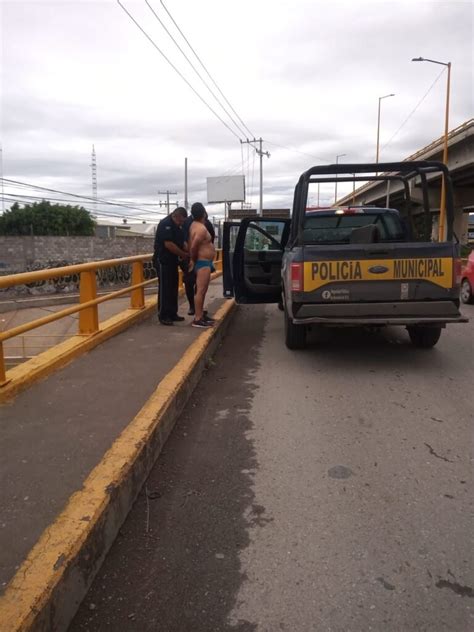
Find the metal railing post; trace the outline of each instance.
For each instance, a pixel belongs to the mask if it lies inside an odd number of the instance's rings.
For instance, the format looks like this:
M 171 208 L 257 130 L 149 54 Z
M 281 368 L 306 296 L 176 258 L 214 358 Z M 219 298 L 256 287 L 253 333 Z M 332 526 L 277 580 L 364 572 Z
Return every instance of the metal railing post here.
M 131 309 L 143 309 L 145 306 L 145 300 L 144 287 L 142 287 L 132 290 L 131 295 Z M 144 282 L 144 265 L 142 261 L 133 262 L 132 267 L 132 278 L 131 285 L 136 285 Z
M 5 364 L 3 348 L 3 344 L 0 340 L 0 386 L 6 384 L 8 380 L 7 379 L 6 375 Z
M 98 314 L 98 305 L 94 305 L 79 312 L 79 334 L 84 335 L 88 335 L 93 334 L 99 331 Z M 97 298 L 96 270 L 87 270 L 80 273 L 80 303 L 84 303 Z

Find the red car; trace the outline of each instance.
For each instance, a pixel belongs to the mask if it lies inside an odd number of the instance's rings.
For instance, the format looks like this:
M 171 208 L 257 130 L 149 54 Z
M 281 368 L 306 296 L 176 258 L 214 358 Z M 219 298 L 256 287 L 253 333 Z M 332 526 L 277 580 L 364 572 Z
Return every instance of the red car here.
M 462 270 L 461 293 L 461 299 L 463 303 L 474 303 L 474 251 L 471 251 L 468 258 L 467 263 Z

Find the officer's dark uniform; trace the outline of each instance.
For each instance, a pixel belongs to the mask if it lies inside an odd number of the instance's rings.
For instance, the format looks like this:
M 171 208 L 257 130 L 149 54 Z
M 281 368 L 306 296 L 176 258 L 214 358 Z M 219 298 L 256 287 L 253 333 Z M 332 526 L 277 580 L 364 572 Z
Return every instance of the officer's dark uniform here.
M 194 298 L 196 282 L 196 274 L 193 268 L 192 272 L 188 272 L 188 264 L 187 262 L 182 266 L 183 276 L 183 280 L 187 297 L 191 311 L 194 312 Z M 189 232 L 192 222 L 194 221 L 192 215 L 185 220 L 183 227 L 183 236 L 185 242 L 189 242 Z M 205 221 L 205 226 L 210 234 L 212 243 L 214 243 L 215 237 L 215 232 L 213 224 L 207 219 Z
M 164 242 L 168 241 L 172 242 L 182 249 L 184 245 L 184 237 L 182 229 L 175 223 L 170 215 L 159 222 L 155 237 L 153 263 L 159 274 L 159 316 L 160 320 L 172 320 L 177 316 L 178 308 L 178 266 L 179 260 L 178 256 L 171 252 L 165 247 Z

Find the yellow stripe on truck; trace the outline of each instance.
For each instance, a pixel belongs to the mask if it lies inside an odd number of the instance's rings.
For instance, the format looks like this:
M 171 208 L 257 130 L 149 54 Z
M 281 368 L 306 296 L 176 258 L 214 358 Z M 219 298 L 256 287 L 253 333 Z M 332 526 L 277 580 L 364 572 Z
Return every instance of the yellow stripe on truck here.
M 368 260 L 340 260 L 304 262 L 304 292 L 311 292 L 331 283 L 340 283 L 362 281 L 411 281 L 421 280 L 430 282 L 444 288 L 452 288 L 452 274 L 453 262 L 452 258 L 424 258 Z

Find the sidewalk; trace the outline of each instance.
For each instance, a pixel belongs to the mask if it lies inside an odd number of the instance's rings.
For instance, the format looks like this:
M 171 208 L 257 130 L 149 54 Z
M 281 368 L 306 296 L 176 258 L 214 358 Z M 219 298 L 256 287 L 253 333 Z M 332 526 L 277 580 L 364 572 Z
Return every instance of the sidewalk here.
M 190 327 L 190 316 L 184 322 L 168 328 L 160 326 L 155 316 L 111 339 L 18 396 L 12 403 L 0 406 L 0 442 L 4 456 L 0 463 L 2 517 L 0 521 L 0 593 L 5 587 L 43 531 L 62 509 L 70 496 L 81 487 L 84 480 L 116 438 L 137 413 L 162 379 L 176 363 L 190 344 L 202 331 Z M 211 284 L 208 306 L 212 314 L 223 302 L 220 277 Z M 181 313 L 186 314 L 186 306 L 182 302 Z
M 77 334 L 78 328 L 79 312 L 38 328 L 21 336 L 17 336 L 4 342 L 4 350 L 7 367 L 14 366 L 44 351 L 68 338 Z M 41 307 L 41 301 L 37 301 L 38 306 L 16 309 L 6 312 L 0 313 L 0 331 L 15 327 L 69 307 L 72 303 L 61 303 L 57 301 L 55 305 L 49 304 Z M 123 296 L 103 303 L 98 306 L 99 314 L 99 323 L 130 307 L 130 296 Z M 146 293 L 146 297 L 156 295 L 156 287 Z

